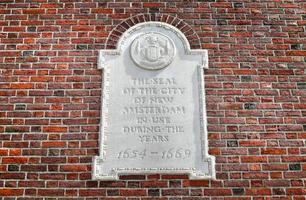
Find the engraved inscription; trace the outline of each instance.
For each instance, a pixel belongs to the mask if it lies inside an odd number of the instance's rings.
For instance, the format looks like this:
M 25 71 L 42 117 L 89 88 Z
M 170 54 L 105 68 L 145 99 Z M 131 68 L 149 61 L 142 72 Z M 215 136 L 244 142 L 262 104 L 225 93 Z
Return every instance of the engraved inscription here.
M 125 115 L 134 120 L 130 121 L 128 125 L 124 125 L 122 128 L 124 134 L 130 134 L 137 137 L 139 142 L 144 143 L 168 143 L 171 139 L 170 134 L 175 134 L 184 133 L 184 126 L 178 124 L 173 120 L 173 116 L 181 115 L 182 117 L 186 114 L 186 110 L 185 106 L 175 102 L 184 95 L 186 88 L 180 87 L 177 81 L 174 77 L 168 78 L 136 78 L 132 77 L 129 82 L 130 87 L 123 88 L 122 92 L 124 96 L 130 97 L 131 101 L 130 105 L 125 106 L 122 111 L 122 114 Z M 126 158 L 134 158 L 133 156 L 129 156 Z M 168 157 L 162 157 L 165 159 Z

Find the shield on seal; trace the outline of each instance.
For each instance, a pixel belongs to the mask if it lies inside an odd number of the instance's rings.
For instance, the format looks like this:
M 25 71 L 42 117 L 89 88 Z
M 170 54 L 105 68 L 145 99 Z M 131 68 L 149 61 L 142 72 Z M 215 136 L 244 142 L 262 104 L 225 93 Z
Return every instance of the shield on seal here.
M 145 55 L 146 59 L 152 62 L 153 62 L 157 61 L 160 57 L 160 47 L 156 46 L 147 46 L 149 47 L 145 48 Z

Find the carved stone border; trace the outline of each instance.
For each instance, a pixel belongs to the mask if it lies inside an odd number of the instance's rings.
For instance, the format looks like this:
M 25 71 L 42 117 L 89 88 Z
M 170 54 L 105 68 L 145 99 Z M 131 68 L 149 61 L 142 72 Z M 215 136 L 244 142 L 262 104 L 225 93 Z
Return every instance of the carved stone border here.
M 140 23 L 147 22 L 163 22 L 177 28 L 179 30 L 183 33 L 190 45 L 192 49 L 201 49 L 201 44 L 199 36 L 191 26 L 181 19 L 177 17 L 166 14 L 140 14 L 131 17 L 123 21 L 116 26 L 110 33 L 106 41 L 105 49 L 116 49 L 117 45 L 118 42 L 123 34 L 130 28 Z
M 153 173 L 188 173 L 191 179 L 215 179 L 215 157 L 208 155 L 208 151 L 207 122 L 205 100 L 204 81 L 204 69 L 208 67 L 208 54 L 207 50 L 197 49 L 191 49 L 189 42 L 183 33 L 175 27 L 169 24 L 162 22 L 149 22 L 144 22 L 133 26 L 126 31 L 124 33 L 118 41 L 116 49 L 110 50 L 99 50 L 98 69 L 104 69 L 103 84 L 102 113 L 101 120 L 100 149 L 100 155 L 93 158 L 93 179 L 113 180 L 119 178 L 118 175 L 121 171 L 125 174 L 144 173 L 142 174 Z M 146 27 L 161 27 L 173 32 L 181 40 L 186 54 L 191 55 L 201 55 L 202 59 L 198 64 L 198 75 L 199 101 L 200 117 L 199 115 L 200 124 L 201 146 L 202 161 L 208 163 L 208 168 L 209 172 L 204 174 L 203 173 L 199 173 L 193 168 L 179 168 L 181 169 L 169 168 L 113 168 L 111 174 L 101 174 L 96 166 L 102 164 L 106 155 L 108 130 L 107 129 L 107 120 L 109 96 L 109 73 L 108 71 L 109 67 L 104 67 L 108 65 L 108 61 L 121 54 L 122 48 L 127 38 L 136 31 Z

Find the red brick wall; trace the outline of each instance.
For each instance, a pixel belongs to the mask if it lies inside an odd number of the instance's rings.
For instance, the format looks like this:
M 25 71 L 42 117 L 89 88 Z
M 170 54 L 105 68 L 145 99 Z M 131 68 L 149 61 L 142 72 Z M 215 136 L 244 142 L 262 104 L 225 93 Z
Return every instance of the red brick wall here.
M 61 0 L 56 3 L 50 3 L 46 0 L 0 0 L 0 186 L 0 200 L 66 199 L 91 200 L 109 198 L 139 197 L 143 198 L 182 199 L 305 199 L 306 173 L 306 66 L 305 62 L 306 50 L 306 18 L 305 3 L 301 0 L 283 2 L 276 0 L 251 2 L 246 0 L 235 1 L 179 2 L 174 1 L 154 3 L 131 2 L 105 3 L 94 0 L 81 1 Z M 99 121 L 100 117 L 101 71 L 97 70 L 97 50 L 107 47 L 113 49 L 121 30 L 118 26 L 107 41 L 108 35 L 115 26 L 138 14 L 143 14 L 131 20 L 134 24 L 146 20 L 165 21 L 172 24 L 171 15 L 189 24 L 188 31 L 183 30 L 194 48 L 202 47 L 209 50 L 210 69 L 205 71 L 205 79 L 207 99 L 208 125 L 210 154 L 216 157 L 217 180 L 190 181 L 186 175 L 152 175 L 122 176 L 120 181 L 91 181 L 91 167 L 92 157 L 98 154 Z

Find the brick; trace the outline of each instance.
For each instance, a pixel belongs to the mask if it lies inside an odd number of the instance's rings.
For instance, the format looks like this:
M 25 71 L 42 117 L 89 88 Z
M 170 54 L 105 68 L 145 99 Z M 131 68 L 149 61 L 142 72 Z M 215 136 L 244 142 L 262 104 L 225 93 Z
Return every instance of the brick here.
M 23 189 L 1 189 L 0 187 L 0 196 L 4 197 L 5 196 L 22 196 L 23 194 Z
M 40 174 L 40 179 L 47 180 L 64 180 L 65 178 L 65 174 L 53 173 L 49 173 L 45 174 Z
M 167 185 L 169 184 L 165 181 L 144 181 L 146 182 L 141 182 L 141 187 L 150 188 L 161 188 L 169 186 Z
M 69 172 L 80 172 L 84 171 L 83 172 L 87 171 L 87 166 L 85 165 L 64 165 L 66 166 L 61 166 L 60 171 Z
M 49 120 L 45 119 L 46 120 L 42 119 L 26 119 L 25 122 L 26 125 L 47 125 L 49 122 Z
M 235 69 L 234 71 L 233 69 L 234 74 L 239 75 L 256 75 L 257 73 L 257 71 L 256 70 L 248 69 Z
M 246 121 L 242 118 L 220 118 L 220 123 L 223 124 L 244 124 L 245 122 Z
M 143 3 L 143 7 L 146 8 L 163 8 L 165 4 L 163 3 Z
M 20 181 L 18 185 L 20 187 L 38 187 L 40 188 L 45 187 L 45 182 L 43 181 L 38 181 L 34 180 L 36 181 Z
M 298 164 L 289 164 L 289 169 L 293 171 L 300 170 L 301 170 L 301 166 L 298 162 Z
M 204 189 L 204 195 L 207 196 L 230 196 L 232 195 L 232 191 L 229 189 Z
M 249 181 L 247 180 L 227 180 L 229 181 L 224 181 L 224 187 L 249 187 Z M 238 188 L 241 189 L 243 188 Z M 234 195 L 234 192 L 233 193 Z
M 243 188 L 236 188 L 232 189 L 233 196 L 234 195 L 240 195 L 238 196 L 244 195 L 245 192 Z
M 242 104 L 236 103 L 222 103 L 224 104 L 220 104 L 220 110 L 238 110 L 242 109 Z
M 106 194 L 106 190 L 104 189 L 81 189 L 79 192 L 80 196 L 105 196 Z
M 187 196 L 189 193 L 188 189 L 166 189 L 162 190 L 162 196 Z
M 127 187 L 132 188 L 139 188 L 140 187 L 140 183 L 136 181 L 131 181 L 127 183 Z
M 12 26 L 10 27 L 4 27 L 3 30 L 5 32 L 24 32 L 25 30 L 25 28 L 23 27 L 18 27 Z
M 248 103 L 244 104 L 244 109 L 251 110 L 252 109 L 256 109 L 256 104 L 254 103 Z
M 113 9 L 103 8 L 94 8 L 93 10 L 92 8 L 92 13 L 105 14 L 112 14 L 113 13 Z
M 27 30 L 29 32 L 36 32 L 36 27 L 28 27 Z
M 227 141 L 227 147 L 238 147 L 238 142 L 236 141 Z
M 222 166 L 222 170 L 225 171 L 248 171 L 249 169 L 247 165 L 245 164 L 238 164 L 240 165 L 234 164 L 225 164 Z
M 28 162 L 28 158 L 26 157 L 6 157 L 2 158 L 2 163 L 5 164 L 24 164 Z
M 29 56 L 33 56 L 33 53 L 35 52 L 31 51 L 23 51 L 22 54 L 22 56 L 26 57 Z
M 160 189 L 148 189 L 148 196 L 160 196 Z
M 27 110 L 49 110 L 49 106 L 48 105 L 34 104 L 36 105 L 32 104 L 29 104 L 31 105 L 27 105 Z
M 11 89 L 33 89 L 34 87 L 35 86 L 31 83 L 12 83 L 11 85 Z
M 120 192 L 120 196 L 127 196 L 125 197 L 130 196 L 145 196 L 146 194 L 146 190 L 142 189 L 121 189 Z
M 8 165 L 8 171 L 19 171 L 19 166 L 17 165 Z
M 162 179 L 188 179 L 188 176 L 186 175 L 179 175 L 175 174 L 173 175 L 162 175 Z
M 54 126 L 51 126 L 47 127 L 43 127 L 43 132 L 67 132 L 67 127 Z
M 237 148 L 231 148 L 233 149 L 226 148 L 228 149 L 221 150 L 221 154 L 224 155 L 246 155 L 247 153 L 247 149 Z
M 306 160 L 306 156 L 296 156 L 290 155 L 292 156 L 282 156 L 282 161 L 285 162 L 304 162 Z
M 244 7 L 243 3 L 242 3 L 236 2 L 238 3 L 233 3 L 233 7 L 236 8 L 243 8 Z
M 249 195 L 259 196 L 266 195 L 271 195 L 271 189 L 265 188 L 255 189 L 255 188 L 253 189 L 246 189 L 246 193 L 244 194 Z
M 169 187 L 172 188 L 181 188 L 182 186 L 182 184 L 180 180 L 169 180 Z
M 8 149 L 0 149 L 0 154 L 1 158 L 3 156 L 8 156 Z
M 260 147 L 265 146 L 265 143 L 267 142 L 260 140 L 248 140 L 244 141 L 240 141 L 239 144 L 240 146 L 245 147 Z
M 241 81 L 244 82 L 251 82 L 252 80 L 252 76 L 241 76 Z
M 62 141 L 54 141 L 50 142 L 43 142 L 42 145 L 43 148 L 62 148 L 66 147 L 66 142 Z
M 287 194 L 290 195 L 305 195 L 306 193 L 305 189 L 299 188 L 291 188 L 287 189 Z
M 306 177 L 306 173 L 303 171 L 293 171 L 295 172 L 291 171 L 293 172 L 289 171 L 291 172 L 285 172 L 284 175 L 285 178 L 292 178 L 290 179 L 294 178 L 292 179 L 296 178 L 294 179 L 300 178 L 304 178 Z
M 260 172 L 245 172 L 242 177 L 244 178 L 242 179 L 266 179 L 270 176 L 269 175 L 268 173 Z M 246 193 L 247 195 L 247 192 Z
M 286 54 L 290 56 L 306 56 L 306 51 L 288 51 Z
M 287 164 L 264 164 L 263 166 L 262 164 L 262 169 L 266 171 L 284 171 L 288 170 L 288 168 Z
M 217 25 L 227 25 L 228 24 L 226 20 L 219 19 L 218 21 L 217 19 Z
M 24 12 L 22 13 L 27 14 L 44 14 L 45 13 L 45 9 L 26 9 L 22 11 Z
M 240 126 L 240 129 L 238 129 L 242 132 L 260 132 L 264 131 L 264 127 L 256 125 L 246 125 L 244 126 Z
M 232 8 L 232 7 L 231 3 L 211 3 L 211 5 L 210 3 L 211 7 L 222 8 Z
M 285 70 L 281 69 L 283 70 L 271 70 L 270 74 L 271 72 L 271 75 L 293 75 L 294 74 L 293 70 Z
M 306 89 L 306 83 L 304 82 L 298 82 L 297 85 L 298 89 Z
M 209 181 L 205 180 L 184 180 L 183 182 L 183 186 L 186 187 L 208 187 L 209 185 Z
M 25 174 L 23 173 L 0 173 L 0 179 L 5 179 L 20 180 L 25 179 Z
M 77 26 L 72 26 L 72 31 L 94 31 L 94 27 L 85 25 L 81 25 Z
M 109 196 L 119 196 L 119 190 L 117 189 L 113 189 L 111 190 L 107 190 L 106 192 L 108 197 Z M 154 195 L 150 195 L 148 196 L 152 196 Z
M 26 110 L 26 105 L 24 104 L 16 104 L 15 106 L 15 110 Z
M 266 186 L 271 187 L 286 187 L 290 186 L 290 181 L 288 180 L 265 180 L 264 182 Z
M 63 196 L 65 191 L 64 189 L 38 189 L 38 196 Z
M 245 163 L 266 163 L 267 161 L 267 157 L 263 156 L 242 156 L 241 159 L 242 162 Z
M 22 165 L 21 167 L 21 171 L 34 172 L 42 172 L 47 170 L 47 166 L 43 165 Z
M 282 188 L 273 188 L 273 194 L 276 195 L 285 195 L 285 190 Z
M 266 149 L 262 149 L 261 152 L 262 155 L 268 155 L 266 154 L 271 155 L 281 155 L 286 154 L 286 149 L 280 148 L 264 148 Z
M 125 187 L 126 186 L 126 182 L 122 181 L 100 181 L 99 183 L 99 187 L 115 188 Z

